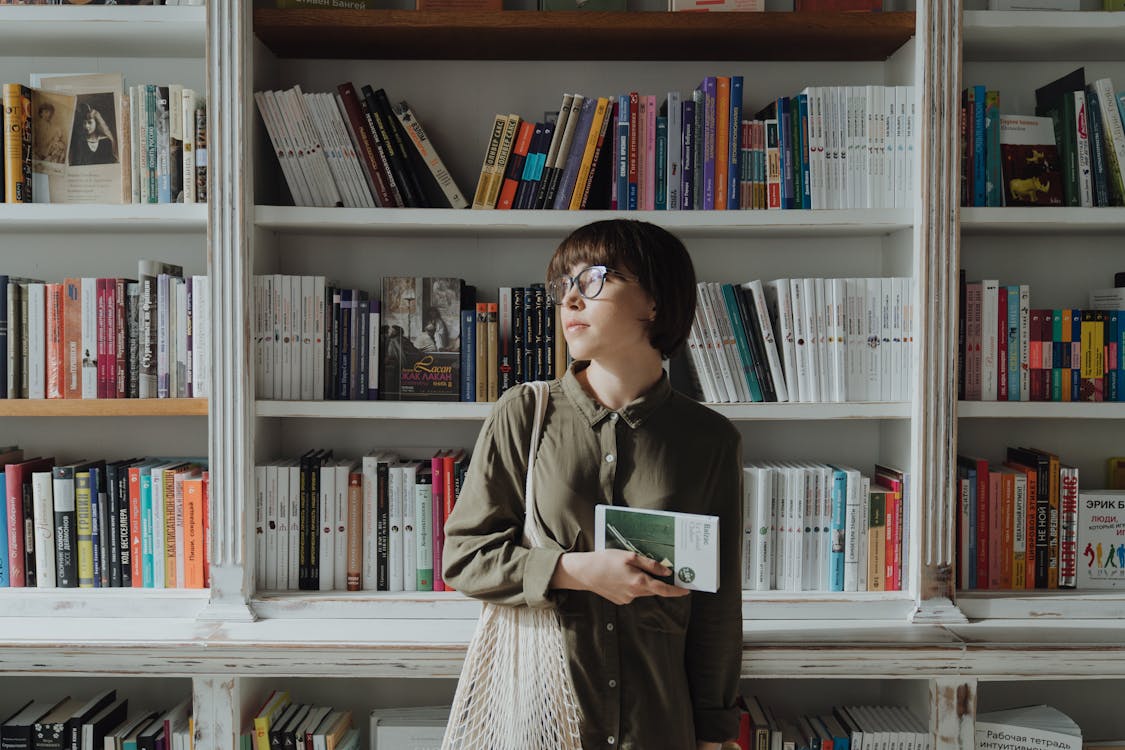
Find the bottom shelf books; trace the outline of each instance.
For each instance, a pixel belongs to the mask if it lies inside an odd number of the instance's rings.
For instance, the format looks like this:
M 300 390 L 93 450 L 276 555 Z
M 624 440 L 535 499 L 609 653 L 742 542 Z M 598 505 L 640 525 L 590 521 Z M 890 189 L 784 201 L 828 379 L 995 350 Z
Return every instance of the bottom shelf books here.
M 825 713 L 785 716 L 755 696 L 748 696 L 743 701 L 738 741 L 724 743 L 723 750 L 866 750 L 872 746 L 888 750 L 932 750 L 933 739 L 927 725 L 907 708 L 894 706 L 838 706 Z
M 128 699 L 118 699 L 115 690 L 109 689 L 87 699 L 68 697 L 29 701 L 5 720 L 0 728 L 0 743 L 12 750 L 67 750 L 158 750 L 193 750 L 193 730 L 192 699 L 186 699 L 170 709 L 149 710 L 130 708 Z
M 1037 705 L 977 714 L 975 726 L 975 750 L 1033 750 L 1039 748 L 1050 748 L 1054 750 L 1082 750 L 1082 730 L 1075 721 L 1054 707 L 1043 705 Z

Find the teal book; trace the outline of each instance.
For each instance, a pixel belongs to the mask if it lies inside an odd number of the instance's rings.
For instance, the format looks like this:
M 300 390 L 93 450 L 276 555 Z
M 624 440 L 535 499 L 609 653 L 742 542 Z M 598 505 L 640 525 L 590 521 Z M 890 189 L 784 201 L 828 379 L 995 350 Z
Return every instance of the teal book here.
M 595 508 L 595 550 L 620 549 L 643 555 L 671 569 L 673 574 L 662 580 L 678 587 L 712 593 L 718 591 L 719 577 L 719 517 L 712 516 L 599 504 Z

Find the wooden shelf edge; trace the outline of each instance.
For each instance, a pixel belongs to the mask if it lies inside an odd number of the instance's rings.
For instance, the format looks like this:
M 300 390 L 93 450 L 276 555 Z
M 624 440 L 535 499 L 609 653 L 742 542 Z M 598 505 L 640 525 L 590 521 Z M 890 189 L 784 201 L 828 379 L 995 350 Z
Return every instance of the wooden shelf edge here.
M 116 57 L 203 58 L 206 46 L 206 6 L 156 7 L 124 7 L 82 6 L 76 7 L 0 6 L 0 47 L 6 56 L 26 55 L 40 57 L 104 57 L 106 49 L 112 49 Z
M 654 60 L 885 60 L 914 35 L 915 19 L 913 11 L 870 14 L 828 13 L 802 14 L 787 13 L 555 12 L 542 11 L 284 10 L 261 8 L 254 11 L 254 29 L 260 39 L 278 56 L 287 58 L 422 59 Z
M 1125 419 L 1125 403 L 1117 402 L 1028 402 L 959 401 L 957 407 L 957 417 L 968 419 L 996 418 L 1005 419 L 1057 419 L 1112 420 Z
M 122 205 L 110 204 L 0 204 L 0 233 L 38 233 L 111 232 L 118 233 L 206 233 L 208 210 L 207 204 Z
M 1003 208 L 961 208 L 961 234 L 968 236 L 980 235 L 1063 234 L 1118 234 L 1125 229 L 1125 208 L 1115 207 L 1081 208 L 1071 207 L 1007 207 Z
M 204 398 L 186 399 L 39 399 L 0 399 L 0 417 L 161 417 L 184 416 L 207 416 L 209 400 Z

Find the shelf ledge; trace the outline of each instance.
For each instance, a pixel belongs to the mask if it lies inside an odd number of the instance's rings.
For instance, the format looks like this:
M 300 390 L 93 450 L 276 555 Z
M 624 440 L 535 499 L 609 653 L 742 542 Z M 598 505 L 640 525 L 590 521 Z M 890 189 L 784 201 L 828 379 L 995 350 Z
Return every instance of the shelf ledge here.
M 256 412 L 258 417 L 292 418 L 409 420 L 426 421 L 483 421 L 491 411 L 493 404 L 487 403 L 364 401 L 257 401 Z M 808 403 L 704 404 L 733 421 L 784 421 L 793 420 L 812 421 L 837 420 L 909 419 L 911 410 L 910 402 L 888 402 L 884 403 Z
M 517 237 L 540 236 L 560 238 L 584 224 L 599 220 L 624 217 L 656 223 L 682 237 L 805 237 L 882 236 L 911 228 L 911 212 L 907 209 L 747 211 L 498 211 L 439 209 L 361 209 L 294 207 L 258 205 L 256 209 L 256 227 L 281 233 L 380 236 L 442 236 Z
M 1125 61 L 1125 48 L 1121 43 L 1125 30 L 1125 18 L 1122 13 L 1086 11 L 1069 12 L 1049 11 L 964 11 L 963 54 L 965 63 L 993 61 L 1013 62 L 1018 61 Z
M 1104 234 L 1119 237 L 1125 230 L 1125 208 L 1115 207 L 1083 208 L 1061 207 L 1005 207 L 1001 208 L 961 208 L 961 232 L 963 236 L 1028 235 L 1093 235 Z
M 1125 419 L 1125 403 L 1110 402 L 1027 402 L 959 401 L 957 407 L 957 417 L 962 418 L 993 418 L 1056 419 L 1115 420 Z
M 203 59 L 206 45 L 206 8 L 202 6 L 107 7 L 103 6 L 0 6 L 0 57 L 74 57 L 194 58 Z
M 201 398 L 195 399 L 0 399 L 0 417 L 160 417 L 183 416 L 208 416 L 208 399 Z
M 114 205 L 92 204 L 0 204 L 0 233 L 49 233 L 53 234 L 106 233 L 199 234 L 202 238 L 207 228 L 207 204 L 158 204 L 152 205 L 134 204 Z

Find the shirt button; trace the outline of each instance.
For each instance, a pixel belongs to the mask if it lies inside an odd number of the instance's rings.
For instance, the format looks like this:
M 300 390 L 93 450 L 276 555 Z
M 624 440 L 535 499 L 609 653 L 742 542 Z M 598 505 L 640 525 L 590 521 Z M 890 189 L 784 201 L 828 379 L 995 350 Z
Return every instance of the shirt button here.
M 610 622 L 606 625 L 607 632 L 608 631 L 613 631 L 614 629 L 614 623 Z
M 616 680 L 612 679 L 608 681 L 608 684 L 610 688 L 615 688 L 617 683 Z
M 615 460 L 615 456 L 612 454 L 606 454 L 605 459 L 607 463 L 611 463 Z
M 610 745 L 614 745 L 615 743 L 615 737 L 610 735 L 607 739 L 607 743 Z
M 611 421 L 616 422 L 619 418 L 619 414 L 615 412 L 613 413 L 612 413 L 610 417 Z

